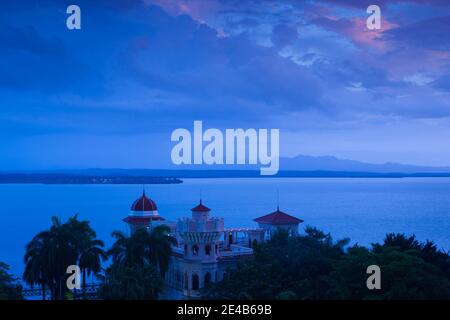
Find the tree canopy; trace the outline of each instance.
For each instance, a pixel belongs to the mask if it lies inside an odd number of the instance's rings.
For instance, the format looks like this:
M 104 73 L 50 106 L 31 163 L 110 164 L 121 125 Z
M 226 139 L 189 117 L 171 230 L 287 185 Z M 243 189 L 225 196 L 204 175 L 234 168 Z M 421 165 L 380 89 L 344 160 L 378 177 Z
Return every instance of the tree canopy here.
M 225 274 L 223 281 L 211 285 L 205 289 L 205 297 L 209 299 L 450 299 L 450 257 L 448 253 L 438 250 L 435 244 L 429 241 L 421 244 L 414 236 L 408 237 L 402 234 L 388 234 L 382 244 L 372 244 L 371 248 L 355 245 L 348 247 L 348 239 L 334 241 L 330 235 L 314 228 L 308 227 L 304 236 L 290 237 L 280 229 L 271 240 L 256 247 L 254 259 L 240 262 L 237 268 L 229 269 Z M 369 290 L 366 285 L 366 281 L 369 276 L 366 271 L 369 265 L 378 265 L 381 270 L 381 290 Z
M 0 300 L 22 300 L 22 288 L 18 281 L 14 276 L 9 273 L 10 267 L 6 264 L 0 261 Z
M 51 298 L 57 300 L 64 299 L 67 288 L 66 284 L 67 276 L 67 267 L 71 265 L 79 265 L 83 273 L 83 292 L 85 292 L 86 278 L 87 274 L 100 272 L 101 266 L 101 260 L 105 258 L 103 250 L 104 243 L 97 239 L 95 231 L 91 228 L 88 221 L 79 221 L 77 215 L 75 215 L 67 220 L 64 224 L 56 217 L 52 217 L 52 223 L 51 227 L 38 233 L 26 246 L 26 251 L 24 256 L 25 268 L 23 276 L 23 280 L 31 286 L 36 285 L 41 286 L 43 299 L 46 299 L 46 288 L 50 289 Z
M 172 239 L 169 235 L 170 229 L 166 226 L 158 226 L 150 230 L 144 229 L 139 229 L 129 236 L 117 231 L 112 234 L 116 241 L 108 252 L 108 254 L 112 259 L 112 264 L 105 270 L 105 274 L 100 277 L 102 284 L 99 291 L 99 297 L 104 299 L 123 300 L 134 299 L 156 299 L 163 288 L 163 277 L 168 268 L 171 251 L 171 247 Z

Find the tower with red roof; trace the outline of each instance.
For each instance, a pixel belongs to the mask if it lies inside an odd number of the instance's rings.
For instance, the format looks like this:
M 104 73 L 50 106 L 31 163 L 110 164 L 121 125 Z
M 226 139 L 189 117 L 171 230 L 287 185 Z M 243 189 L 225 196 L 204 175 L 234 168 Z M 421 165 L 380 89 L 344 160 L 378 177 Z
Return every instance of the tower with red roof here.
M 257 218 L 253 220 L 258 223 L 259 227 L 265 230 L 265 234 L 270 238 L 273 233 L 279 229 L 282 229 L 288 231 L 289 235 L 294 235 L 292 236 L 298 235 L 298 225 L 304 221 L 300 219 L 281 211 L 277 205 L 277 210 L 273 212 L 263 216 Z
M 217 281 L 219 276 L 218 270 L 220 237 L 224 231 L 224 219 L 210 216 L 211 209 L 204 205 L 201 199 L 199 204 L 191 209 L 191 217 L 182 218 L 178 220 L 177 231 L 182 239 L 183 247 L 183 255 L 179 258 L 180 260 L 176 263 L 182 271 L 183 283 L 183 291 L 186 296 L 195 297 L 199 295 L 199 290 L 209 283 Z

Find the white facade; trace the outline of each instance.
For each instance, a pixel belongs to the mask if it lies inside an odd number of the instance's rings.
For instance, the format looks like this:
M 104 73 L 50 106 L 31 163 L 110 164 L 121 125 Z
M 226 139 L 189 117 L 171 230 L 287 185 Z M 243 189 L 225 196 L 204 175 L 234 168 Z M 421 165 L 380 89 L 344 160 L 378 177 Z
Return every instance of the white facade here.
M 233 266 L 239 259 L 252 256 L 253 252 L 249 241 L 239 244 L 228 243 L 225 236 L 233 231 L 224 229 L 224 220 L 221 218 L 211 217 L 209 208 L 200 203 L 197 207 L 193 208 L 191 217 L 182 218 L 178 220 L 174 235 L 177 240 L 177 246 L 172 247 L 172 254 L 168 272 L 165 277 L 167 287 L 165 298 L 194 298 L 199 297 L 201 289 L 207 284 L 221 280 L 226 269 Z M 257 233 L 259 231 L 263 235 L 263 230 L 259 229 L 253 229 L 252 231 Z
M 136 212 L 132 212 L 124 221 L 128 223 L 132 232 L 139 228 L 145 227 L 150 229 L 160 225 L 168 225 L 171 231 L 171 236 L 176 239 L 176 245 L 172 245 L 172 252 L 168 270 L 165 275 L 165 289 L 161 299 L 187 299 L 200 297 L 201 291 L 208 283 L 220 281 L 228 268 L 235 266 L 239 260 L 251 257 L 253 253 L 252 247 L 256 244 L 265 240 L 278 227 L 264 221 L 258 221 L 258 219 L 265 219 L 266 216 L 256 219 L 261 227 L 252 229 L 246 228 L 225 229 L 223 218 L 211 217 L 211 210 L 200 201 L 199 205 L 191 209 L 191 216 L 178 219 L 177 223 L 166 221 L 158 215 L 152 214 L 153 218 L 149 220 L 147 225 L 143 225 L 142 218 L 146 216 L 144 211 L 139 213 L 140 219 L 136 219 Z M 156 204 L 150 199 L 146 198 L 145 195 L 136 201 L 139 209 L 145 201 L 144 206 L 154 206 L 156 212 Z M 282 226 L 289 228 L 291 235 L 297 235 L 298 222 Z M 278 211 L 268 216 L 277 218 L 282 213 Z M 283 213 L 283 218 L 295 218 Z

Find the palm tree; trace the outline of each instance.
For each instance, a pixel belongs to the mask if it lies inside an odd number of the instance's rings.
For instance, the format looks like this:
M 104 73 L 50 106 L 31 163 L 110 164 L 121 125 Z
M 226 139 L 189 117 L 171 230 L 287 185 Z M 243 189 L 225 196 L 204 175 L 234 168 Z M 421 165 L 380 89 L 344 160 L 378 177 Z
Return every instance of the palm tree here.
M 137 235 L 146 235 L 145 233 L 143 234 L 139 229 L 130 237 L 119 231 L 114 231 L 111 236 L 116 239 L 112 247 L 107 251 L 107 255 L 112 257 L 112 262 L 115 264 L 122 264 L 127 266 L 140 265 L 144 265 L 144 245 L 142 241 L 140 241 L 141 236 Z
M 52 224 L 51 229 L 38 233 L 26 247 L 26 252 L 24 257 L 25 265 L 24 279 L 31 285 L 40 284 L 45 291 L 45 285 L 50 286 L 52 299 L 62 299 L 64 290 L 63 283 L 66 276 L 66 272 L 67 266 L 75 264 L 77 260 L 77 253 L 73 237 L 60 221 L 57 217 L 52 217 Z
M 147 245 L 148 254 L 147 255 L 157 268 L 162 277 L 168 269 L 171 251 L 171 245 L 174 244 L 174 238 L 169 236 L 170 230 L 169 226 L 162 225 L 154 228 L 152 230 L 149 234 Z
M 147 264 L 153 264 L 162 275 L 167 271 L 171 252 L 171 244 L 173 243 L 173 239 L 168 235 L 170 231 L 169 227 L 165 226 L 158 226 L 149 231 L 145 229 L 140 229 L 135 232 L 129 237 L 122 233 L 117 231 L 113 232 L 112 235 L 116 240 L 112 247 L 108 252 L 108 255 L 112 257 L 114 263 L 124 264 L 128 266 L 144 266 Z
M 77 241 L 74 234 L 70 228 L 67 228 L 67 224 L 62 224 L 59 218 L 53 217 L 52 220 L 53 224 L 50 230 L 51 237 L 50 238 L 50 245 L 48 248 L 48 253 L 47 258 L 49 259 L 50 273 L 52 280 L 53 280 L 55 293 L 54 294 L 55 299 L 59 300 L 64 298 L 64 291 L 66 291 L 65 282 L 67 276 L 66 271 L 68 266 L 77 264 L 78 256 L 78 252 Z
M 105 253 L 103 249 L 104 243 L 100 240 L 94 239 L 90 239 L 82 248 L 80 253 L 79 262 L 79 266 L 82 272 L 82 280 L 83 294 L 83 298 L 86 299 L 86 277 L 92 274 L 98 274 L 101 270 L 101 261 L 107 258 Z
M 153 299 L 157 297 L 162 285 L 162 277 L 168 268 L 171 251 L 171 245 L 174 241 L 169 235 L 170 229 L 166 226 L 158 226 L 149 231 L 145 229 L 140 229 L 136 231 L 129 237 L 123 233 L 116 231 L 111 234 L 116 240 L 108 252 L 108 256 L 112 257 L 112 265 L 106 271 L 104 277 L 101 277 L 103 285 L 101 286 L 100 295 L 107 299 Z
M 76 213 L 74 216 L 69 218 L 65 225 L 65 226 L 73 236 L 77 252 L 78 257 L 77 261 L 82 273 L 83 298 L 86 299 L 86 278 L 91 274 L 98 274 L 101 270 L 101 261 L 106 259 L 106 255 L 103 249 L 104 245 L 103 241 L 96 239 L 96 233 L 90 226 L 88 221 L 84 220 L 82 221 L 78 220 L 78 216 Z
M 49 229 L 39 233 L 27 244 L 24 258 L 25 264 L 25 271 L 23 277 L 26 282 L 31 285 L 39 284 L 42 288 L 43 292 L 43 297 L 45 300 L 45 289 L 47 285 L 50 289 L 52 299 L 62 299 L 66 290 L 64 282 L 67 276 L 66 271 L 68 266 L 78 264 L 83 272 L 83 291 L 85 294 L 86 284 L 86 276 L 92 273 L 99 273 L 101 266 L 100 260 L 106 257 L 102 248 L 104 245 L 102 241 L 96 239 L 96 233 L 89 225 L 89 221 L 79 221 L 76 215 L 68 219 L 66 223 L 62 224 L 58 218 L 52 216 L 52 225 Z
M 46 300 L 46 286 L 49 282 L 48 275 L 48 269 L 47 261 L 45 258 L 45 251 L 48 245 L 50 235 L 48 231 L 44 231 L 39 233 L 38 235 L 33 238 L 31 242 L 27 244 L 26 248 L 26 252 L 24 258 L 25 265 L 25 269 L 23 274 L 23 278 L 25 282 L 32 286 L 37 285 L 41 286 L 42 292 L 42 296 L 43 300 Z

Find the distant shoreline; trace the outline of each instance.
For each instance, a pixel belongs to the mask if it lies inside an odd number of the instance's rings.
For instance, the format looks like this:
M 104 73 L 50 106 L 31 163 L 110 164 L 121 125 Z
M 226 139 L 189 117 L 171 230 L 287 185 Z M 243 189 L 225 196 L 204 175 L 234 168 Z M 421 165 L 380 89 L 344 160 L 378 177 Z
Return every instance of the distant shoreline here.
M 141 169 L 91 169 L 87 170 L 75 170 L 66 172 L 14 173 L 0 173 L 0 184 L 176 184 L 183 183 L 183 179 L 197 179 L 246 178 L 429 178 L 450 177 L 450 173 L 394 173 L 358 172 L 336 171 L 282 171 L 273 176 L 261 176 L 259 171 L 253 170 L 163 170 Z
M 163 177 L 141 176 L 96 176 L 84 175 L 62 174 L 0 174 L 0 184 L 178 184 L 183 182 L 182 180 L 174 177 Z

